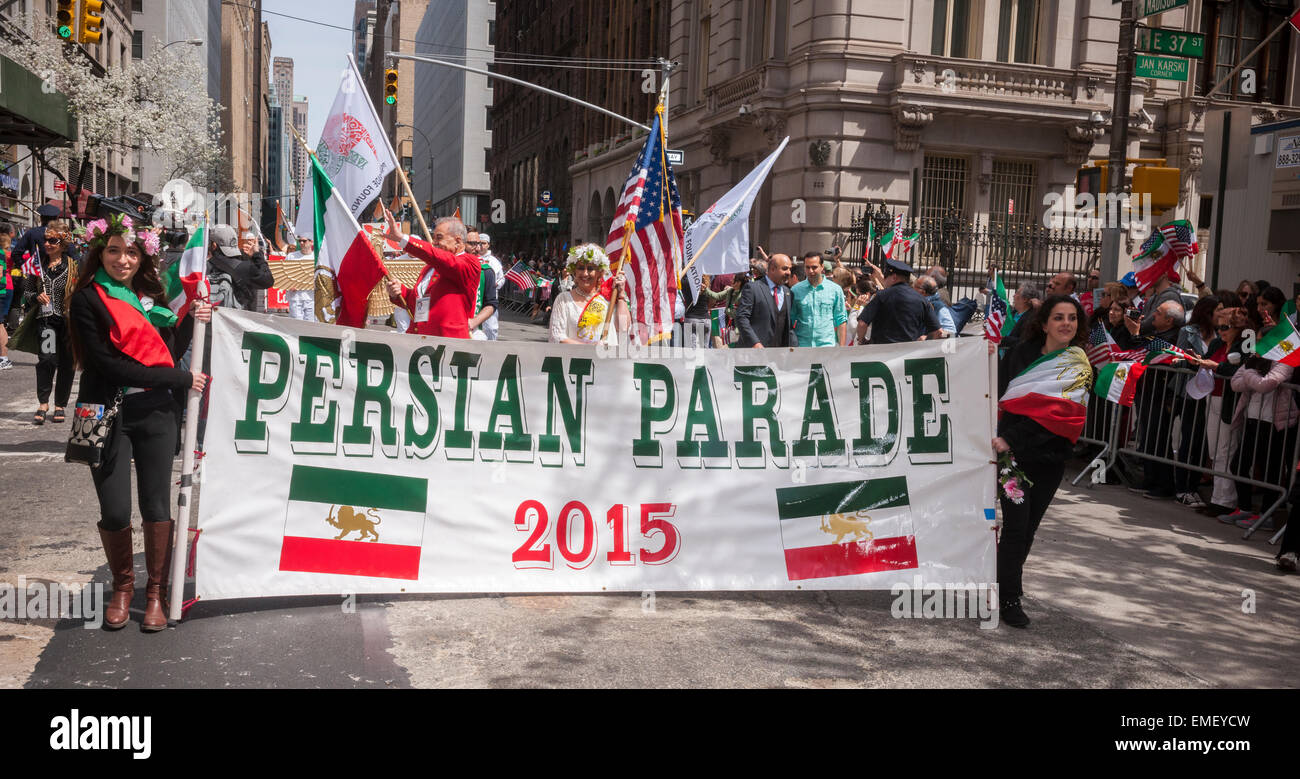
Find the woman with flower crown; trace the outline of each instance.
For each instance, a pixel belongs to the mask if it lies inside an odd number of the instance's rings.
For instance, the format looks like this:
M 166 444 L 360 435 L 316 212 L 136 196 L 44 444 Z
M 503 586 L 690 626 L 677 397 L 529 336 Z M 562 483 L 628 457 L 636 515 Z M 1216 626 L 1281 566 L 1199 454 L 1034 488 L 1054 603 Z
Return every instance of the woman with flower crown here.
M 610 279 L 605 278 L 610 269 L 608 257 L 601 248 L 593 244 L 583 244 L 570 249 L 566 270 L 575 279 L 573 288 L 557 295 L 552 306 L 550 329 L 550 341 L 555 343 L 592 344 L 601 342 L 612 345 L 628 332 L 631 320 L 625 294 L 620 293 L 618 302 L 612 305 L 613 289 L 623 290 L 624 277 L 621 272 Z M 606 320 L 611 317 L 611 305 L 616 306 L 612 322 L 602 338 Z
M 100 505 L 99 530 L 113 578 L 113 594 L 104 614 L 105 625 L 112 630 L 125 626 L 134 589 L 133 544 L 131 534 L 131 462 L 135 462 L 148 576 L 142 630 L 152 632 L 168 626 L 164 611 L 166 577 L 169 571 L 173 523 L 170 518 L 172 462 L 177 450 L 179 406 L 172 391 L 203 390 L 207 376 L 174 367 L 177 359 L 189 346 L 194 320 L 210 321 L 211 305 L 195 300 L 191 317 L 182 309 L 180 318 L 161 302 L 164 292 L 159 276 L 159 238 L 153 231 L 137 231 L 129 217 L 114 217 L 87 225 L 88 252 L 70 302 L 70 340 L 81 374 L 77 413 L 119 407 L 100 465 L 91 471 Z

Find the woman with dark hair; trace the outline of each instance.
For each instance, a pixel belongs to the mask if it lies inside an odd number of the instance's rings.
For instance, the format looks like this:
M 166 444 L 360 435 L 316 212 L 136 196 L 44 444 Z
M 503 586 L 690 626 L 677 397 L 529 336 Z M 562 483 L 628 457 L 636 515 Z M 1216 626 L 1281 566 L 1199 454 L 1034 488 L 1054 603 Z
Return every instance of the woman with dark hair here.
M 1172 386 L 1176 398 L 1175 405 L 1180 421 L 1179 445 L 1173 457 L 1181 463 L 1202 466 L 1205 455 L 1207 399 L 1203 393 L 1196 397 L 1191 396 L 1199 385 L 1188 381 L 1186 376 L 1178 375 Z M 1206 356 L 1208 346 L 1215 334 L 1215 316 L 1225 308 L 1223 302 L 1215 296 L 1199 298 L 1189 317 L 1189 323 L 1180 329 L 1176 347 L 1199 359 Z M 1200 509 L 1206 505 L 1196 490 L 1200 480 L 1199 472 L 1183 468 L 1176 468 L 1174 474 L 1174 493 L 1177 501 L 1194 509 Z M 1177 360 L 1173 366 L 1186 369 L 1189 361 Z
M 1300 411 L 1295 401 L 1295 391 L 1278 385 L 1291 381 L 1294 367 L 1251 355 L 1231 378 L 1231 388 L 1240 394 L 1233 417 L 1233 426 L 1242 425 L 1241 445 L 1232 463 L 1232 472 L 1246 478 L 1253 478 L 1258 464 L 1261 480 L 1271 484 L 1281 484 L 1287 464 L 1293 462 Z M 1281 290 L 1275 287 L 1267 287 L 1257 297 L 1257 314 L 1262 323 L 1260 335 L 1266 335 L 1278 322 L 1285 299 Z M 1237 511 L 1219 517 L 1219 521 L 1249 528 L 1258 517 L 1253 508 L 1254 485 L 1237 481 Z M 1260 529 L 1273 529 L 1271 517 Z M 1269 505 L 1267 498 L 1261 507 Z M 1266 490 L 1271 493 L 1282 490 Z
M 66 322 L 68 307 L 67 297 L 77 280 L 76 262 L 66 253 L 71 240 L 71 234 L 64 220 L 55 219 L 46 226 L 40 260 L 40 275 L 29 275 L 24 278 L 25 297 L 37 303 L 31 315 L 36 317 L 39 350 L 36 369 L 38 406 L 33 418 L 34 425 L 44 425 L 49 408 L 50 394 L 54 390 L 54 410 L 50 422 L 59 423 L 65 421 L 65 408 L 70 397 L 74 376 L 73 358 L 68 346 Z
M 1064 475 L 1065 463 L 1084 428 L 1088 396 L 1093 376 L 1085 350 L 1087 339 L 1084 325 L 1088 319 L 1081 304 L 1070 296 L 1052 295 L 1031 316 L 1024 338 L 1004 354 L 998 367 L 1000 416 L 992 445 L 997 455 L 1010 452 L 1031 484 L 1018 501 L 1011 489 L 998 490 L 1004 521 L 997 551 L 997 563 L 1001 619 L 1012 627 L 1025 628 L 1030 623 L 1021 606 L 1023 567 L 1038 527 Z
M 104 613 L 105 625 L 112 630 L 125 626 L 135 585 L 131 528 L 131 464 L 134 460 L 143 525 L 148 579 L 142 630 L 153 632 L 168 626 L 162 605 L 172 543 L 170 504 L 172 461 L 176 453 L 178 409 L 172 391 L 204 390 L 207 376 L 173 367 L 188 347 L 194 318 L 209 322 L 211 306 L 196 300 L 192 316 L 181 320 L 161 301 L 163 293 L 157 265 L 158 236 L 150 232 L 136 233 L 128 216 L 109 220 L 97 220 L 88 226 L 89 251 L 81 279 L 70 298 L 70 331 L 72 347 L 82 371 L 78 401 L 79 410 L 119 408 L 100 466 L 91 471 L 100 507 L 99 531 L 113 578 L 113 596 Z

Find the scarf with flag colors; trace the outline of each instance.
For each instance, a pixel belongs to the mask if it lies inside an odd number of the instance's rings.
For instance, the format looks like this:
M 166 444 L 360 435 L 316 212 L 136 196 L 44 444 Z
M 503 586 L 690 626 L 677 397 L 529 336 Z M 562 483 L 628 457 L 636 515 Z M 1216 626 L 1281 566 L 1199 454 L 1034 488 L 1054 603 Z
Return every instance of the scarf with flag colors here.
M 1088 386 L 1092 380 L 1092 370 L 1085 352 L 1078 347 L 1072 346 L 1043 355 L 1012 380 L 999 402 L 999 409 L 1030 418 L 1046 429 L 1075 443 L 1081 434 L 1086 420 Z
M 990 297 L 989 312 L 985 322 L 985 337 L 994 343 L 1000 343 L 1004 334 L 1003 327 L 1006 321 L 1009 307 L 1007 291 L 1000 275 L 995 270 L 993 283 L 990 288 Z
M 157 328 L 174 326 L 177 321 L 176 315 L 166 307 L 152 304 L 147 310 L 133 290 L 110 276 L 101 265 L 95 276 L 95 289 L 111 318 L 109 333 L 110 342 L 121 352 L 132 359 L 148 367 L 174 367 L 173 359 Z
M 776 496 L 788 578 L 793 581 L 919 568 L 906 477 L 897 476 L 857 481 L 778 488 Z
M 644 328 L 648 340 L 656 340 L 670 332 L 674 318 L 683 253 L 684 235 L 681 201 L 671 166 L 666 157 L 666 137 L 662 122 L 663 103 L 657 107 L 652 128 L 626 182 L 605 242 L 605 250 L 615 275 L 624 263 L 628 268 L 627 280 L 634 303 L 636 322 Z
M 1256 354 L 1260 357 L 1294 367 L 1300 365 L 1300 336 L 1294 323 L 1296 311 L 1294 300 L 1288 300 L 1277 323 L 1259 338 L 1256 345 Z
M 317 273 L 332 277 L 333 295 L 330 301 L 317 301 L 317 309 L 334 310 L 336 324 L 349 327 L 363 327 L 367 318 L 369 294 L 385 274 L 385 268 L 368 237 L 327 175 L 315 155 L 310 155 L 315 217 L 313 222 Z
M 279 567 L 281 571 L 336 574 L 412 580 L 418 578 L 428 500 L 428 479 L 301 465 L 292 466 Z
M 1134 271 L 1139 290 L 1144 293 L 1162 277 L 1174 271 L 1180 262 L 1193 258 L 1199 248 L 1194 231 L 1188 220 L 1175 220 L 1154 231 L 1143 243 L 1133 261 Z
M 1132 407 L 1137 384 L 1146 368 L 1144 363 L 1136 361 L 1124 361 L 1122 362 L 1111 362 L 1098 369 L 1094 392 L 1097 396 L 1126 407 Z
M 205 298 L 207 294 L 206 285 L 207 236 L 208 232 L 206 222 L 190 238 L 181 256 L 165 268 L 161 275 L 167 307 L 181 319 L 187 314 L 192 301 Z

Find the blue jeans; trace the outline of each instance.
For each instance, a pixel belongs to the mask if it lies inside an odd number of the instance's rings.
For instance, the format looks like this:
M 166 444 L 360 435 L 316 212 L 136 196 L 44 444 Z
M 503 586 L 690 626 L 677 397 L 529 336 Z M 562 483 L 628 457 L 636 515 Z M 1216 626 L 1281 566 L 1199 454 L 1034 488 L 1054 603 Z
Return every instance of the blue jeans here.
M 0 291 L 0 322 L 2 322 L 7 316 L 11 307 L 13 299 L 13 294 L 9 291 Z
M 977 301 L 971 298 L 963 298 L 955 303 L 950 307 L 957 333 L 960 334 L 973 315 L 977 307 Z

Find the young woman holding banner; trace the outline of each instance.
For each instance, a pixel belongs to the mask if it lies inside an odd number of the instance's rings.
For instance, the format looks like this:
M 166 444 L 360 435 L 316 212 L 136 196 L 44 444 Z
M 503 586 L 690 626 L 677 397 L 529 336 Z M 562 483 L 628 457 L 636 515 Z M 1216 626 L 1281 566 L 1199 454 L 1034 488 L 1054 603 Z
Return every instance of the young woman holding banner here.
M 150 232 L 135 232 L 129 218 L 92 221 L 87 234 L 91 247 L 70 303 L 70 331 L 73 353 L 82 369 L 78 409 L 100 405 L 106 410 L 116 405 L 120 408 L 104 449 L 102 463 L 91 471 L 100 505 L 99 530 L 113 578 L 113 596 L 104 613 L 105 626 L 116 630 L 127 623 L 134 586 L 130 480 L 132 459 L 136 467 L 148 576 L 143 631 L 158 631 L 167 626 L 163 603 L 171 549 L 170 488 L 179 414 L 173 391 L 203 390 L 208 377 L 173 367 L 189 345 L 195 319 L 210 321 L 211 306 L 196 300 L 192 316 L 177 322 L 177 315 L 160 302 L 164 293 L 158 270 L 159 237 Z
M 992 446 L 996 454 L 1011 453 L 1029 485 L 999 485 L 1003 522 L 997 556 L 1001 620 L 1014 627 L 1026 628 L 1030 621 L 1021 607 L 1023 566 L 1033 542 L 1034 535 L 1063 478 L 1065 462 L 1083 430 L 1093 375 L 1085 350 L 1087 317 L 1081 304 L 1070 296 L 1051 296 L 1033 313 L 1026 338 L 1003 355 L 998 370 L 1000 416 Z

